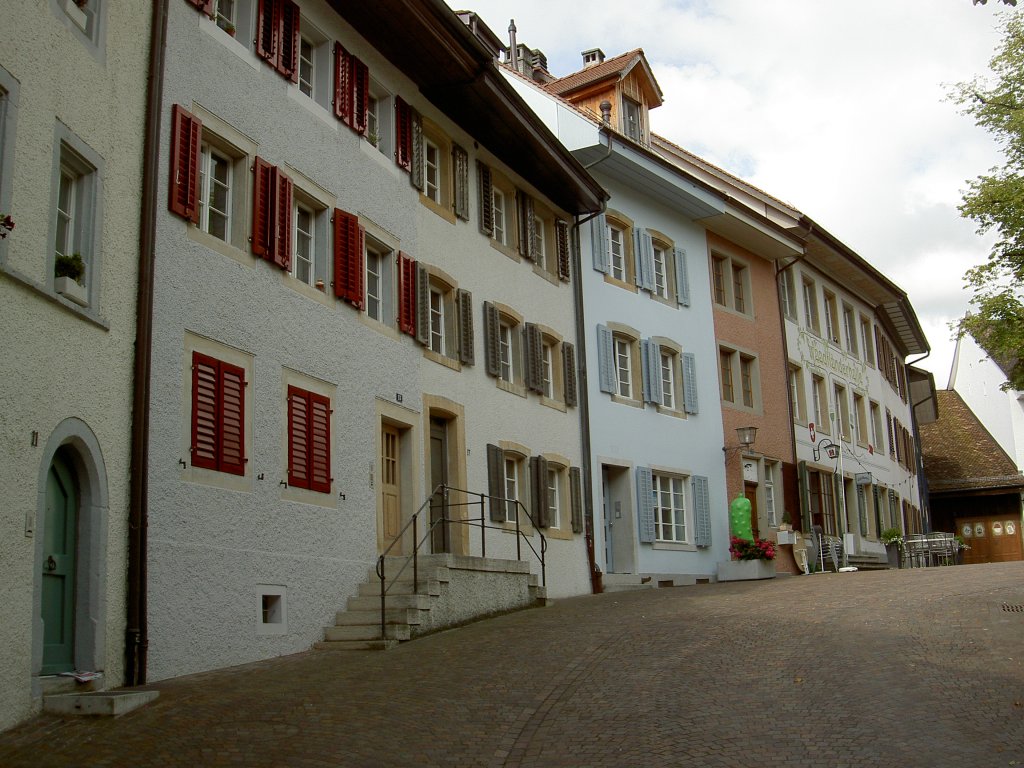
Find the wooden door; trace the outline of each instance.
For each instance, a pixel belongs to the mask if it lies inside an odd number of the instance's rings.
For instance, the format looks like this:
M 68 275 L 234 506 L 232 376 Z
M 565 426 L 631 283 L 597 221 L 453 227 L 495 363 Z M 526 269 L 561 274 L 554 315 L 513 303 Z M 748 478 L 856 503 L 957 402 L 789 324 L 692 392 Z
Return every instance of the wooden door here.
M 432 492 L 440 486 L 447 486 L 449 482 L 447 420 L 432 418 L 430 424 L 430 469 L 431 479 L 430 484 Z M 451 545 L 449 532 L 447 492 L 443 489 L 433 493 L 430 504 L 430 522 L 432 526 L 431 541 L 433 553 L 451 552 Z
M 744 495 L 749 501 L 751 505 L 750 515 L 751 529 L 755 541 L 760 538 L 759 529 L 758 518 L 757 485 L 752 483 L 744 483 Z
M 381 454 L 380 485 L 382 516 L 382 550 L 390 546 L 389 555 L 402 555 L 402 543 L 396 540 L 400 534 L 402 525 L 401 500 L 400 432 L 396 427 L 384 424 L 381 431 Z
M 45 675 L 74 670 L 74 618 L 77 512 L 77 497 L 70 468 L 56 456 L 47 477 L 42 560 L 41 617 L 43 624 L 43 656 L 41 672 Z

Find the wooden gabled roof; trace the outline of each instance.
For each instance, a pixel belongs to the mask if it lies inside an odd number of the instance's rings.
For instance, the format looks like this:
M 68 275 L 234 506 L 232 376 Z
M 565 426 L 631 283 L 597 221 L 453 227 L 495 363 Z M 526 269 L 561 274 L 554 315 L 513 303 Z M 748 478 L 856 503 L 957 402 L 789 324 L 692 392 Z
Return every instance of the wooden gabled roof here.
M 929 424 L 919 424 L 919 430 L 924 467 L 930 491 L 934 494 L 990 491 L 1000 489 L 1014 491 L 1024 488 L 1024 477 L 1018 472 L 1015 464 L 967 405 L 955 390 L 937 390 L 939 419 Z
M 663 103 L 663 93 L 655 78 L 642 49 L 638 48 L 608 59 L 598 64 L 594 64 L 576 72 L 548 83 L 544 87 L 552 93 L 571 99 L 571 94 L 607 80 L 622 80 L 637 66 L 641 66 L 645 76 L 640 79 L 645 88 L 648 109 L 659 106 Z

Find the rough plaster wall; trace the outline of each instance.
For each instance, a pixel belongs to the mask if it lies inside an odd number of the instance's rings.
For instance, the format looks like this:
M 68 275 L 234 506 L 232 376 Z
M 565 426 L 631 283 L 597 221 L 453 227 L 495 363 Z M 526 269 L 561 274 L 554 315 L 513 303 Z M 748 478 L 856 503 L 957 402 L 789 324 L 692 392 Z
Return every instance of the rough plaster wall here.
M 424 617 L 424 623 L 412 629 L 414 633 L 418 634 L 454 625 L 489 613 L 516 610 L 530 606 L 529 588 L 526 574 L 467 571 L 452 568 L 450 572 L 450 580 L 441 586 L 441 595 L 432 599 L 431 610 Z
M 468 488 L 486 492 L 486 443 L 501 440 L 519 441 L 535 452 L 557 452 L 580 464 L 578 414 L 574 408 L 564 414 L 497 389 L 484 372 L 482 301 L 499 300 L 574 340 L 570 286 L 554 286 L 490 247 L 478 230 L 475 173 L 471 173 L 471 221 L 451 224 L 421 204 L 406 175 L 327 113 L 298 107 L 284 80 L 251 55 L 239 56 L 217 36 L 198 31 L 199 17 L 187 3 L 170 6 L 168 75 L 165 91 L 160 190 L 165 195 L 170 105 L 199 103 L 259 144 L 258 154 L 276 164 L 289 163 L 337 197 L 338 208 L 359 213 L 395 236 L 403 252 L 446 271 L 473 294 L 477 364 L 458 373 L 426 358 L 411 337 L 392 338 L 358 321 L 355 310 L 336 301 L 329 307 L 298 294 L 276 267 L 245 254 L 240 263 L 190 240 L 185 222 L 167 213 L 165 198 L 159 201 L 150 480 L 150 679 L 157 679 L 309 648 L 363 580 L 376 555 L 376 496 L 368 481 L 369 466 L 376 463 L 377 399 L 393 403 L 398 392 L 411 421 L 425 428 L 420 391 L 444 397 L 465 406 Z M 253 441 L 244 493 L 184 481 L 178 459 L 189 459 L 183 428 L 189 417 L 188 394 L 183 386 L 184 340 L 187 331 L 253 355 L 253 370 L 246 396 L 254 404 Z M 334 490 L 325 507 L 283 500 L 285 411 L 282 395 L 282 366 L 335 384 L 332 457 Z M 302 12 L 369 65 L 372 76 L 397 91 L 471 153 L 475 142 L 434 111 L 405 80 L 321 5 L 305 4 Z M 575 594 L 587 590 L 587 569 L 582 537 L 551 545 L 549 579 L 552 594 Z M 288 634 L 269 638 L 255 633 L 257 584 L 286 585 Z M 513 537 L 491 534 L 488 556 L 507 556 Z M 410 447 L 422 488 L 423 440 L 416 438 Z M 209 64 L 196 72 L 195 61 Z
M 40 293 L 0 274 L 0 317 L 5 328 L 5 353 L 0 360 L 0 480 L 4 502 L 0 511 L 0 613 L 0 730 L 29 715 L 40 704 L 31 695 L 33 624 L 38 609 L 33 600 L 36 538 L 25 537 L 25 522 L 37 516 L 37 482 L 43 462 L 42 449 L 54 428 L 67 417 L 81 418 L 98 438 L 109 491 L 106 557 L 106 655 L 103 664 L 105 686 L 117 686 L 123 681 L 123 640 L 125 620 L 125 552 L 129 465 L 129 443 L 138 229 L 144 98 L 149 17 L 141 3 L 106 1 L 108 17 L 118 19 L 104 35 L 105 65 L 69 32 L 70 21 L 55 3 L 10 0 L 4 4 L 0 35 L 0 64 L 20 82 L 14 163 L 11 208 L 17 227 L 7 241 L 5 266 L 39 286 Z M 109 325 L 109 331 L 87 321 L 52 296 L 52 279 L 45 271 L 52 244 L 50 224 L 55 122 L 60 120 L 104 160 L 99 314 Z M 30 445 L 31 432 L 39 432 L 38 447 Z
M 598 165 L 594 175 L 611 194 L 609 207 L 632 218 L 636 226 L 657 229 L 687 251 L 691 306 L 674 309 L 652 299 L 645 291 L 632 292 L 605 282 L 603 274 L 593 269 L 589 226 L 582 227 L 582 250 L 593 461 L 596 550 L 603 569 L 604 545 L 600 457 L 615 458 L 636 466 L 660 465 L 708 477 L 712 524 L 712 547 L 693 551 L 656 550 L 646 544 L 639 545 L 638 573 L 713 574 L 718 560 L 727 558 L 728 539 L 724 468 L 721 455 L 723 435 L 720 403 L 717 393 L 717 372 L 705 230 L 648 197 L 601 173 Z M 610 396 L 599 389 L 596 325 L 612 321 L 621 322 L 636 328 L 644 339 L 659 334 L 680 343 L 684 351 L 696 354 L 699 414 L 680 419 L 658 413 L 650 406 L 640 409 L 613 402 Z M 634 494 L 631 505 L 635 516 L 635 482 L 630 471 Z

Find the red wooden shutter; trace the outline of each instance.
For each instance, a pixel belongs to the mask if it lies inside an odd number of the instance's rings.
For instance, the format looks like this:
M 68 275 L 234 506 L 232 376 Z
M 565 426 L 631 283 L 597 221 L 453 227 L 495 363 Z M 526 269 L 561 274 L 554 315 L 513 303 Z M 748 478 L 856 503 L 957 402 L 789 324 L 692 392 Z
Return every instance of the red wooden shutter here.
M 367 111 L 369 99 L 369 73 L 367 65 L 354 56 L 350 56 L 350 82 L 352 93 L 352 118 L 351 127 L 361 135 L 365 135 L 367 128 Z
M 258 11 L 256 46 L 256 54 L 264 59 L 273 67 L 278 67 L 280 56 L 279 34 L 281 7 L 280 0 L 259 0 Z
M 282 75 L 294 82 L 298 82 L 298 58 L 300 46 L 300 14 L 299 7 L 291 0 L 278 0 L 280 19 L 280 23 L 278 29 L 280 53 L 278 57 L 277 68 Z
M 244 476 L 245 469 L 244 408 L 245 382 L 245 369 L 193 351 L 192 434 L 191 445 L 192 465 Z
M 351 114 L 352 110 L 350 96 L 351 92 L 349 72 L 349 54 L 339 43 L 335 43 L 334 52 L 334 108 L 335 116 L 347 125 L 351 125 Z
M 309 393 L 310 413 L 310 455 L 311 459 L 309 471 L 311 490 L 327 493 L 331 491 L 331 470 L 330 449 L 331 445 L 330 430 L 330 421 L 331 411 L 329 399 L 315 393 Z
M 188 0 L 188 2 L 207 15 L 212 17 L 214 12 L 213 7 L 213 0 Z
M 244 420 L 245 416 L 244 400 L 245 390 L 245 369 L 221 361 L 220 393 L 221 397 L 220 442 L 220 453 L 219 462 L 221 471 L 244 476 L 245 466 Z
M 185 110 L 180 105 L 174 104 L 172 111 L 172 125 L 169 206 L 171 212 L 197 223 L 199 214 L 198 195 L 201 132 L 202 124 L 200 120 Z
M 285 271 L 289 271 L 292 255 L 293 183 L 291 179 L 275 167 L 274 171 L 275 181 L 274 208 L 275 222 L 273 261 Z
M 400 331 L 415 336 L 416 328 L 415 320 L 416 314 L 416 262 L 403 252 L 399 252 L 398 258 L 399 268 L 399 304 L 398 323 Z
M 334 291 L 336 296 L 360 309 L 364 308 L 364 229 L 358 224 L 358 216 L 335 208 L 334 213 Z
M 400 96 L 395 96 L 395 135 L 396 139 L 395 148 L 395 154 L 396 164 L 407 171 L 411 171 L 412 155 L 412 109 Z
M 191 436 L 191 462 L 193 466 L 217 470 L 218 451 L 218 381 L 219 361 L 197 352 L 193 352 L 192 371 L 192 413 Z
M 254 163 L 253 219 L 251 241 L 253 254 L 266 259 L 272 258 L 274 221 L 273 201 L 274 197 L 274 180 L 276 168 L 257 156 Z
M 288 391 L 288 485 L 294 487 L 309 488 L 309 461 L 310 423 L 308 392 L 290 385 Z

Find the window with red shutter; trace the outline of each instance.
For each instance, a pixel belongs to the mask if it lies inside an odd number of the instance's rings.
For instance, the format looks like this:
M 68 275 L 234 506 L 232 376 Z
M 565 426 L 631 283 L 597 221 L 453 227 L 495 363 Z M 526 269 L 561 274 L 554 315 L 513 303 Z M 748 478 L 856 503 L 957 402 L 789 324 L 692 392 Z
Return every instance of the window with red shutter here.
M 281 4 L 280 0 L 259 0 L 256 45 L 256 54 L 264 59 L 273 67 L 277 69 L 280 59 L 279 32 L 280 24 Z
M 273 201 L 274 195 L 274 174 L 275 168 L 261 158 L 257 156 L 254 163 L 253 218 L 251 242 L 253 254 L 269 260 L 272 249 L 274 221 Z
M 169 209 L 174 213 L 198 224 L 199 211 L 198 192 L 202 122 L 179 105 L 175 104 L 172 110 L 171 164 L 170 171 Z
M 399 265 L 399 302 L 398 323 L 400 331 L 415 336 L 416 332 L 416 298 L 417 282 L 416 261 L 404 253 L 399 251 L 398 261 Z
M 367 65 L 354 56 L 350 56 L 350 82 L 352 90 L 352 117 L 351 128 L 361 135 L 365 135 L 367 128 L 367 112 L 369 101 L 369 71 Z
M 186 0 L 199 10 L 209 16 L 212 16 L 214 12 L 213 4 L 214 5 L 213 0 Z
M 192 401 L 191 460 L 193 466 L 239 475 L 245 474 L 245 372 L 242 368 L 198 352 L 193 352 L 192 377 Z
M 298 82 L 298 57 L 300 45 L 300 13 L 298 5 L 291 0 L 278 0 L 280 7 L 280 23 L 278 29 L 280 54 L 278 58 L 277 69 L 285 77 L 294 82 Z
M 359 309 L 364 308 L 364 270 L 365 232 L 363 227 L 359 224 L 357 216 L 339 209 L 334 209 L 334 291 L 336 296 Z
M 330 421 L 331 411 L 329 398 L 294 386 L 288 387 L 288 486 L 328 493 L 332 482 L 330 455 Z
M 334 108 L 335 116 L 347 125 L 352 125 L 352 110 L 350 78 L 349 53 L 339 43 L 335 43 L 334 52 Z
M 412 109 L 401 97 L 395 96 L 395 163 L 405 170 L 410 171 L 412 167 Z
M 287 272 L 290 268 L 292 255 L 293 181 L 278 169 L 274 168 L 275 186 L 274 205 L 276 212 L 275 246 L 272 261 Z

